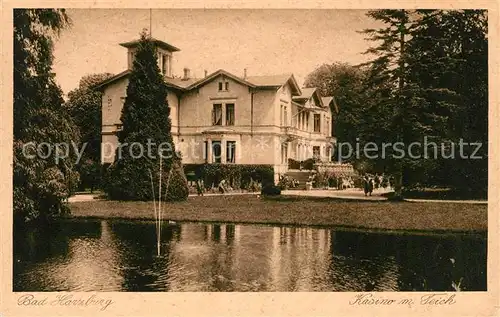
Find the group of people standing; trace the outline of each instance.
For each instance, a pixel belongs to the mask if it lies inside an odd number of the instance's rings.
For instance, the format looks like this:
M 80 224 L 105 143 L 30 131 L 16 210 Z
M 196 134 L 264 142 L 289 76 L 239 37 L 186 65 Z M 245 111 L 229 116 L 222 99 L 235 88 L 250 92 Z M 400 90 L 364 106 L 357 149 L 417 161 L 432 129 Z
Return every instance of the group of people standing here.
M 344 190 L 350 188 L 354 188 L 355 186 L 355 184 L 353 178 L 350 176 L 341 175 L 335 178 L 337 190 Z
M 381 187 L 385 188 L 389 186 L 390 186 L 389 180 L 385 177 L 383 176 L 379 176 L 377 173 L 375 176 L 371 176 L 367 174 L 366 173 L 362 179 L 362 183 L 364 191 L 365 196 L 371 196 L 373 191 Z
M 233 189 L 228 185 L 228 182 L 224 179 L 222 179 L 217 187 L 217 191 L 222 194 L 224 194 Z M 205 185 L 203 179 L 199 178 L 196 181 L 196 185 L 197 195 L 200 196 L 204 196 L 204 192 L 206 191 Z

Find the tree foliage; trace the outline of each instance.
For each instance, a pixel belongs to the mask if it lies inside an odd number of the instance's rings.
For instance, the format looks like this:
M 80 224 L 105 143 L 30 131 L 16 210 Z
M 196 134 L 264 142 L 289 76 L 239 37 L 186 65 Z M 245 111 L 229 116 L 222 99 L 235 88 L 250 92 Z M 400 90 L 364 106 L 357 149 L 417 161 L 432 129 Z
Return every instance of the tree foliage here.
M 487 55 L 487 12 L 480 10 L 375 10 L 368 12 L 368 16 L 384 24 L 382 28 L 362 30 L 373 44 L 365 53 L 373 58 L 368 62 L 355 67 L 341 64 L 323 65 L 308 76 L 306 85 L 319 87 L 323 94 L 335 96 L 340 109 L 334 131 L 339 142 L 348 142 L 353 145 L 359 140 L 361 150 L 369 141 L 379 145 L 400 142 L 407 148 L 413 142 L 424 143 L 424 138 L 439 145 L 446 144 L 448 151 L 452 142 L 458 143 L 461 138 L 466 142 L 476 142 L 484 144 L 477 155 L 483 156 L 482 160 L 460 159 L 430 159 L 423 155 L 423 148 L 419 153 L 421 158 L 394 158 L 392 147 L 386 149 L 385 157 L 370 158 L 359 152 L 361 160 L 351 160 L 354 164 L 364 166 L 367 171 L 388 173 L 395 177 L 397 197 L 401 195 L 403 187 L 436 185 L 463 188 L 472 187 L 476 190 L 485 190 L 487 186 L 487 127 L 488 121 L 487 76 L 488 72 Z
M 415 13 L 421 18 L 412 33 L 410 65 L 416 65 L 411 68 L 413 84 L 422 87 L 425 99 L 445 117 L 436 127 L 440 141 L 457 143 L 462 139 L 466 142 L 482 143 L 482 147 L 476 155 L 483 159 L 463 159 L 459 157 L 454 159 L 438 160 L 435 169 L 428 179 L 432 182 L 449 185 L 457 189 L 486 192 L 487 186 L 488 115 L 488 65 L 487 16 L 485 10 L 455 10 L 451 11 L 435 10 L 420 10 Z M 469 147 L 467 154 L 471 154 L 474 149 Z
M 63 9 L 17 9 L 13 10 L 14 38 L 14 145 L 13 185 L 14 189 L 14 219 L 24 221 L 47 217 L 66 211 L 63 201 L 71 191 L 74 183 L 78 181 L 78 176 L 73 169 L 73 156 L 57 160 L 54 145 L 58 143 L 70 144 L 72 140 L 78 143 L 78 134 L 63 106 L 62 92 L 55 80 L 55 76 L 52 72 L 52 51 L 53 45 L 52 38 L 56 36 L 60 30 L 69 25 L 69 19 Z M 43 141 L 50 146 L 50 156 L 47 147 L 37 155 L 33 147 L 24 147 L 28 144 L 40 145 Z
M 75 124 L 78 128 L 81 137 L 79 147 L 84 149 L 83 155 L 76 167 L 80 175 L 80 180 L 79 189 L 83 190 L 89 187 L 91 191 L 100 186 L 101 172 L 100 156 L 101 154 L 101 123 L 102 113 L 101 109 L 102 97 L 102 92 L 92 89 L 97 84 L 113 76 L 113 74 L 107 73 L 101 73 L 99 74 L 92 74 L 83 76 L 80 80 L 78 88 L 73 90 L 68 93 L 68 100 L 65 104 L 65 106 Z
M 100 74 L 92 74 L 84 76 L 80 79 L 79 87 L 73 90 L 68 93 L 68 100 L 65 105 L 71 116 L 74 122 L 79 128 L 81 137 L 80 141 L 86 144 L 84 155 L 85 159 L 90 159 L 95 162 L 100 162 L 101 132 L 101 119 L 102 115 L 101 111 L 102 93 L 91 88 L 95 85 L 113 76 L 113 74 L 107 73 Z
M 118 139 L 122 147 L 117 149 L 114 163 L 110 172 L 110 179 L 107 183 L 106 190 L 110 198 L 122 200 L 150 200 L 154 197 L 158 198 L 158 191 L 153 194 L 150 176 L 150 170 L 154 178 L 153 185 L 158 185 L 160 152 L 165 157 L 162 161 L 162 187 L 167 188 L 167 181 L 169 184 L 167 193 L 161 193 L 163 199 L 176 200 L 185 200 L 188 195 L 187 181 L 182 168 L 180 156 L 176 152 L 171 133 L 170 108 L 167 101 L 167 87 L 163 79 L 157 64 L 155 47 L 149 36 L 143 33 L 137 49 L 132 71 L 130 75 L 127 93 L 121 117 L 123 128 L 118 134 Z M 143 155 L 139 153 L 141 146 L 144 150 Z M 159 190 L 155 186 L 155 191 Z
M 344 63 L 337 62 L 332 64 L 323 64 L 307 76 L 304 83 L 305 87 L 317 87 L 322 96 L 334 96 L 337 105 L 340 105 L 338 114 L 334 106 L 331 110 L 334 115 L 334 121 L 332 121 L 332 133 L 337 139 L 337 143 L 344 143 L 355 144 L 356 140 L 359 136 L 360 118 L 361 117 L 366 97 L 366 88 L 364 84 L 366 73 L 365 69 Z

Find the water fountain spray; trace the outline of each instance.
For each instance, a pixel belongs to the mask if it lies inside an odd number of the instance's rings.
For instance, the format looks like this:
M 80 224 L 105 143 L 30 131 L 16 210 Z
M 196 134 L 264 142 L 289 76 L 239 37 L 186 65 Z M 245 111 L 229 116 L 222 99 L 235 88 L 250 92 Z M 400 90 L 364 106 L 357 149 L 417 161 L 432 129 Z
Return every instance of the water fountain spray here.
M 161 206 L 162 198 L 162 157 L 160 154 L 159 171 L 159 187 L 158 204 L 158 208 L 156 208 L 156 204 L 154 184 L 153 177 L 151 170 L 149 170 L 151 182 L 152 190 L 155 219 L 157 238 L 157 255 L 160 256 L 161 236 L 162 214 L 162 204 Z M 173 168 L 173 163 L 170 168 L 165 189 L 165 199 L 168 194 L 168 190 Z
M 150 176 L 152 189 L 153 203 L 154 208 L 155 222 L 157 236 L 158 238 L 159 232 L 159 221 L 158 223 L 159 215 L 159 208 L 157 213 L 155 194 L 155 190 L 154 187 L 153 176 L 150 168 L 149 170 Z
M 160 250 L 161 232 L 161 218 L 162 214 L 161 205 L 161 195 L 162 191 L 161 187 L 162 183 L 162 155 L 160 155 L 159 178 L 159 192 L 158 211 L 158 228 L 157 247 L 157 252 L 159 257 L 160 255 Z

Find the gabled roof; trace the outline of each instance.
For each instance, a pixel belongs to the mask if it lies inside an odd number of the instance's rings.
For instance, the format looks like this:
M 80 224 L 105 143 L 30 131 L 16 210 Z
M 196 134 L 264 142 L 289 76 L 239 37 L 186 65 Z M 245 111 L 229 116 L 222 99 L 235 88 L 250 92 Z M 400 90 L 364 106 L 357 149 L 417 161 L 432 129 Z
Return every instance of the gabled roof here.
M 167 84 L 167 85 L 171 85 L 178 88 L 185 89 L 200 80 L 201 79 L 195 78 L 184 79 L 180 78 L 175 78 L 165 77 L 164 79 Z
M 330 103 L 333 99 L 333 97 L 321 97 L 322 101 L 324 105 L 329 105 Z
M 216 78 L 217 77 L 221 75 L 225 76 L 239 83 L 253 88 L 257 86 L 245 80 L 226 71 L 221 69 L 220 69 L 187 87 L 186 89 L 189 90 L 200 87 Z
M 306 101 L 312 98 L 314 98 L 319 106 L 319 107 L 323 108 L 324 106 L 322 99 L 319 94 L 317 88 L 313 87 L 309 88 L 302 88 L 302 94 L 298 96 L 293 96 L 293 100 L 299 103 L 305 102 Z
M 247 81 L 252 82 L 255 86 L 264 88 L 266 87 L 273 88 L 277 88 L 289 83 L 292 88 L 292 95 L 300 95 L 301 91 L 294 76 L 290 72 L 290 74 L 273 75 L 255 76 L 251 76 L 247 77 Z
M 180 49 L 172 45 L 160 40 L 153 38 L 151 38 L 151 40 L 155 45 L 168 51 L 173 52 L 180 51 Z M 128 48 L 132 48 L 137 46 L 140 42 L 140 40 L 136 40 L 132 41 L 123 43 L 120 43 L 121 46 Z
M 92 89 L 97 90 L 101 90 L 107 86 L 108 85 L 118 80 L 128 76 L 131 72 L 132 71 L 128 69 L 107 79 L 93 86 Z
M 249 77 L 245 80 L 224 70 L 220 69 L 206 77 L 201 79 L 195 78 L 190 78 L 186 80 L 181 78 L 172 78 L 166 77 L 164 78 L 165 82 L 169 87 L 183 91 L 186 91 L 200 87 L 221 75 L 229 78 L 243 85 L 253 88 L 278 88 L 288 83 L 292 89 L 292 95 L 300 95 L 302 91 L 300 89 L 293 75 L 293 74 L 286 75 L 256 76 Z M 131 70 L 126 70 L 94 86 L 93 89 L 102 90 L 107 86 L 131 74 Z
M 164 79 L 167 86 L 180 90 L 183 90 L 194 82 L 200 79 L 193 78 L 186 80 L 179 78 L 173 78 L 165 77 Z M 105 87 L 121 79 L 129 76 L 132 70 L 126 70 L 122 72 L 103 81 L 92 87 L 93 89 L 102 91 Z
M 333 97 L 329 96 L 327 97 L 321 97 L 323 105 L 326 107 L 329 107 L 331 102 L 333 101 Z
M 336 102 L 336 100 L 334 96 L 329 96 L 327 97 L 323 97 L 321 98 L 324 105 L 330 107 L 330 104 L 333 104 L 335 112 L 336 113 L 340 112 L 339 111 L 339 108 Z
M 332 96 L 333 101 L 336 113 L 339 113 L 339 109 L 338 105 L 334 96 Z
M 337 104 L 334 97 L 332 96 L 328 96 L 330 97 L 323 97 L 321 98 L 323 103 L 325 107 L 329 107 L 331 109 L 330 105 L 332 102 L 336 113 L 340 112 L 339 111 Z
M 301 89 L 302 93 L 301 95 L 294 97 L 295 100 L 310 99 L 316 90 L 318 88 L 314 88 L 314 87 L 312 88 L 303 88 Z

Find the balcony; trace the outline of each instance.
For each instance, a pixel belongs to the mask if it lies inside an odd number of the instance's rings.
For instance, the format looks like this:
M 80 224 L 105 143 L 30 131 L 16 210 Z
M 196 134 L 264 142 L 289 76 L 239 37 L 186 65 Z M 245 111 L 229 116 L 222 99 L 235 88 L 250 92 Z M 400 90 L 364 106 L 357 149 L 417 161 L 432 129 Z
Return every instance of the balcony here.
M 299 136 L 303 136 L 298 132 L 300 131 L 296 128 L 292 126 L 282 126 L 281 129 L 281 133 L 285 134 L 287 138 L 287 142 L 291 142 L 298 138 Z
M 285 133 L 288 135 L 298 135 L 298 131 L 299 131 L 296 127 L 290 126 L 285 126 L 284 129 L 285 129 Z

